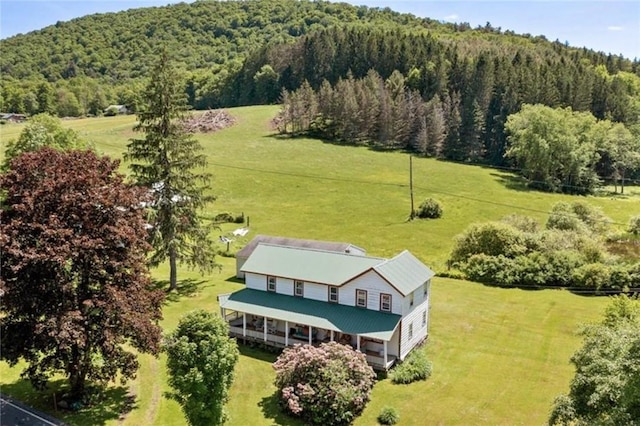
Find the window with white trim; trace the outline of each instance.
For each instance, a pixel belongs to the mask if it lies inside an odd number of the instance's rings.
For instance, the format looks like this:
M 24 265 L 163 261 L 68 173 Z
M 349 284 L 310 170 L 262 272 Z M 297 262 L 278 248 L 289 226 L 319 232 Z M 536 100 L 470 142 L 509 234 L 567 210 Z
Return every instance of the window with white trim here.
M 413 323 L 410 323 L 408 327 L 408 338 L 410 341 L 413 337 Z
M 391 312 L 391 294 L 380 293 L 380 310 L 383 311 L 387 312 Z
M 356 291 L 356 306 L 359 307 L 367 307 L 367 291 L 358 289 Z
M 427 314 L 426 310 L 422 312 L 422 327 L 425 327 L 427 323 Z
M 423 284 L 423 295 L 426 296 L 427 296 L 428 292 L 428 281 Z
M 329 286 L 328 291 L 329 295 L 328 296 L 328 301 L 334 303 L 338 303 L 338 287 L 333 286 Z
M 303 297 L 304 291 L 304 282 L 302 281 L 295 281 L 294 284 L 294 295 L 299 297 Z
M 271 292 L 275 292 L 276 290 L 276 277 L 272 276 L 268 276 L 267 279 L 267 291 Z
M 410 305 L 411 308 L 414 304 L 414 295 L 413 291 L 410 295 L 409 301 Z

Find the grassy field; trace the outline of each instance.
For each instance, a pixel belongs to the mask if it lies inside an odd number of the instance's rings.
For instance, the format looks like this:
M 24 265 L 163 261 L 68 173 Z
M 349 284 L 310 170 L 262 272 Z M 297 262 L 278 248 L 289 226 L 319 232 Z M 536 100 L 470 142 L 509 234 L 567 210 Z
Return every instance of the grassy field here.
M 366 249 L 370 255 L 390 257 L 407 248 L 436 271 L 443 271 L 455 236 L 471 223 L 497 219 L 512 213 L 528 214 L 543 222 L 553 203 L 573 197 L 529 191 L 512 174 L 487 168 L 454 164 L 421 158 L 414 159 L 414 188 L 416 205 L 429 196 L 442 201 L 444 217 L 433 221 L 406 221 L 410 210 L 408 154 L 373 151 L 365 148 L 339 146 L 308 139 L 283 139 L 272 136 L 268 123 L 276 107 L 253 107 L 229 110 L 238 118 L 238 125 L 211 135 L 198 136 L 209 155 L 213 192 L 218 198 L 206 215 L 228 212 L 249 215 L 251 233 L 230 245 L 235 252 L 258 233 L 351 242 Z M 602 298 L 587 298 L 556 290 L 528 291 L 493 288 L 474 283 L 438 278 L 433 283 L 429 341 L 425 349 L 435 366 L 431 380 L 406 386 L 393 385 L 387 380 L 377 383 L 370 403 L 356 425 L 371 425 L 383 406 L 395 406 L 401 417 L 400 425 L 449 424 L 534 425 L 545 423 L 553 398 L 566 390 L 573 371 L 568 359 L 581 342 L 576 333 L 581 323 L 598 319 L 607 301 Z M 165 359 L 142 356 L 139 376 L 125 388 L 115 384 L 104 407 L 64 417 L 69 424 L 178 425 L 186 423 L 176 403 L 166 398 Z M 229 406 L 232 425 L 298 424 L 278 414 L 273 397 L 272 355 L 243 347 Z M 172 330 L 183 313 L 195 308 L 217 309 L 216 295 L 243 287 L 233 279 L 236 267 L 232 258 L 219 258 L 223 269 L 207 276 L 180 270 L 181 288 L 165 303 L 163 329 Z M 125 149 L 135 117 L 129 116 L 65 121 L 94 143 L 99 152 L 119 157 Z M 594 197 L 580 198 L 600 207 L 615 221 L 614 226 L 623 227 L 631 215 L 640 213 L 640 198 L 634 194 L 623 197 Z M 34 396 L 15 368 L 0 365 L 1 389 L 43 409 L 51 405 L 50 396 Z M 18 136 L 22 125 L 0 126 L 0 143 Z M 135 396 L 126 415 L 118 416 L 127 392 Z M 166 267 L 153 271 L 158 281 L 168 278 Z M 235 226 L 225 225 L 219 234 L 230 232 Z

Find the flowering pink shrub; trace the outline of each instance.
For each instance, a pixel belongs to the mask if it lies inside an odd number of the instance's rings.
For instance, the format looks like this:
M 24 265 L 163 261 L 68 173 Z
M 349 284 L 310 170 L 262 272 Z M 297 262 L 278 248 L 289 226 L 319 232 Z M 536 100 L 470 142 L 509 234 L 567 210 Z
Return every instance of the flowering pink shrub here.
M 315 347 L 310 345 L 296 345 L 290 348 L 286 348 L 273 365 L 276 372 L 275 382 L 282 407 L 289 413 L 302 418 L 311 424 L 334 425 L 349 424 L 361 413 L 369 399 L 370 392 L 375 382 L 375 373 L 367 363 L 365 355 L 352 349 L 351 347 L 332 342 Z

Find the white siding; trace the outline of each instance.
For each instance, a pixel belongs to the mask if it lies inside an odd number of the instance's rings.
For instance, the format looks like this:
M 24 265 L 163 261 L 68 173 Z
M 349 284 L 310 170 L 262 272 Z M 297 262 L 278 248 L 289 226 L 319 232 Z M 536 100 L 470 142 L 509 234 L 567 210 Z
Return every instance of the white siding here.
M 418 344 L 424 340 L 427 336 L 429 309 L 429 304 L 428 299 L 424 299 L 421 304 L 415 304 L 412 311 L 402 319 L 401 326 L 400 357 L 403 360 L 410 351 Z M 427 323 L 424 327 L 422 324 L 422 313 L 426 311 L 427 315 Z M 413 323 L 413 335 L 411 339 L 409 339 L 409 325 Z
M 328 287 L 327 285 L 305 282 L 304 285 L 304 298 L 322 301 L 327 302 L 328 300 Z M 339 290 L 339 300 L 343 296 Z
M 426 284 L 427 288 L 427 295 L 424 294 L 424 286 L 418 287 L 413 293 L 414 301 L 413 306 L 410 305 L 410 301 L 411 297 L 407 295 L 402 306 L 402 310 L 401 314 L 404 316 L 409 314 L 417 306 L 421 305 L 424 301 L 428 300 L 429 293 L 430 289 L 430 284 L 431 280 L 428 280 Z
M 276 288 L 276 293 L 292 296 L 293 294 L 293 280 L 284 278 L 277 277 Z
M 367 290 L 367 308 L 373 310 L 380 311 L 380 293 L 392 294 L 392 313 L 398 314 L 402 314 L 403 306 L 403 296 L 374 271 L 370 271 L 340 287 L 340 294 L 339 303 L 346 305 L 355 306 L 356 289 Z
M 267 289 L 266 284 L 267 286 L 267 280 L 266 276 L 258 274 L 252 273 L 245 273 L 245 283 L 247 288 L 255 289 L 257 290 L 266 291 Z

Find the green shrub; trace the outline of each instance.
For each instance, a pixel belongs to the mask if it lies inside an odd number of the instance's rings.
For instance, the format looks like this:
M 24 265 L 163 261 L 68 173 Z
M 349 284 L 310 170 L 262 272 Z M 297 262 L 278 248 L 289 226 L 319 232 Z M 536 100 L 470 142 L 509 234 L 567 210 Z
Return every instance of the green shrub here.
M 440 203 L 436 200 L 432 198 L 428 198 L 420 205 L 416 213 L 417 217 L 422 218 L 438 218 L 442 216 L 443 210 Z
M 605 216 L 600 209 L 583 202 L 578 201 L 570 204 L 565 202 L 559 202 L 554 204 L 546 225 L 548 229 L 552 229 L 576 231 L 581 233 L 590 232 L 597 234 L 601 234 L 605 233 L 611 220 Z
M 225 212 L 217 214 L 214 218 L 214 222 L 219 223 L 233 223 L 235 220 L 234 216 L 231 213 Z
M 514 214 L 501 218 L 501 222 L 505 223 L 523 232 L 530 233 L 535 233 L 540 230 L 540 226 L 539 222 L 535 219 L 531 217 L 522 215 Z
M 450 259 L 454 262 L 466 261 L 470 257 L 476 254 L 485 254 L 491 256 L 495 256 L 502 255 L 506 257 L 512 258 L 530 251 L 528 244 L 528 240 L 524 233 L 513 227 L 504 223 L 496 222 L 489 222 L 480 224 L 473 224 L 466 229 L 463 233 L 456 236 L 454 242 L 454 248 Z
M 408 384 L 418 380 L 425 380 L 431 375 L 432 369 L 432 363 L 427 359 L 423 350 L 417 349 L 408 355 L 403 362 L 395 367 L 391 373 L 391 381 L 396 384 Z
M 629 223 L 628 232 L 634 235 L 640 235 L 640 215 L 636 215 L 631 217 Z
M 508 275 L 509 271 L 513 270 L 513 264 L 514 260 L 501 255 L 495 256 L 490 256 L 483 254 L 475 254 L 470 257 L 467 262 L 462 264 L 461 268 L 469 280 L 479 282 L 491 284 L 507 284 L 504 279 L 504 275 Z
M 244 213 L 240 213 L 242 214 L 235 216 L 234 220 L 233 222 L 237 224 L 243 224 L 245 221 Z
M 610 287 L 610 271 L 607 265 L 599 263 L 585 264 L 573 272 L 573 278 L 575 286 L 598 290 Z
M 386 425 L 393 425 L 397 423 L 399 419 L 399 416 L 394 408 L 390 407 L 384 407 L 377 418 L 379 424 Z

